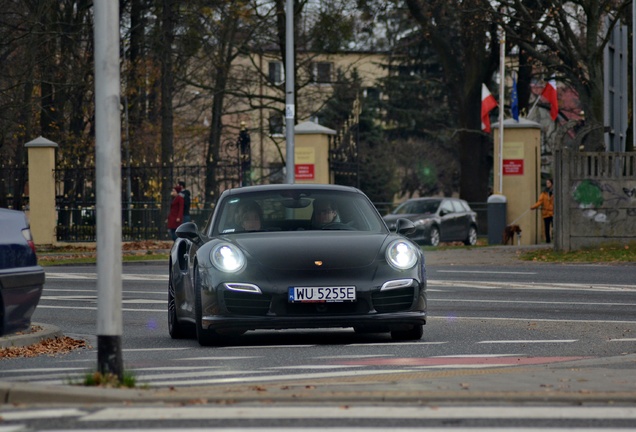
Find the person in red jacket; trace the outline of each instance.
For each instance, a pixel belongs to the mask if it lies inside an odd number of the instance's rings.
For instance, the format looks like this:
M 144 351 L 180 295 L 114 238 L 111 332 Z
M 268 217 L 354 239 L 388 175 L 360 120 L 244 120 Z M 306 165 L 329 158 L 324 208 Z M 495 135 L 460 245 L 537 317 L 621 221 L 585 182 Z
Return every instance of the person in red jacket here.
M 184 200 L 183 196 L 179 194 L 181 187 L 176 185 L 171 191 L 172 202 L 171 203 L 167 221 L 166 220 L 168 231 L 173 241 L 176 240 L 176 236 L 175 229 L 183 223 L 184 211 Z
M 553 223 L 554 209 L 553 183 L 552 179 L 546 179 L 546 189 L 541 193 L 537 202 L 531 206 L 531 209 L 536 209 L 541 207 L 542 211 L 542 215 L 544 222 L 545 234 L 547 243 L 551 243 L 551 228 Z

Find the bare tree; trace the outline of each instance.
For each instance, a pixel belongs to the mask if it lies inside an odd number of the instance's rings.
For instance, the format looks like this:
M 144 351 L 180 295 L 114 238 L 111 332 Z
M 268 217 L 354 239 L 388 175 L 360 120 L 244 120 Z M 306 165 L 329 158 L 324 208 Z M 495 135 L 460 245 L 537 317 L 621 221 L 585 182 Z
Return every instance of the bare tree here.
M 449 101 L 456 106 L 457 124 L 456 141 L 459 148 L 461 173 L 460 184 L 460 196 L 469 201 L 485 201 L 487 196 L 490 170 L 492 166 L 491 153 L 492 143 L 489 137 L 481 133 L 480 111 L 482 83 L 490 83 L 498 64 L 498 48 L 497 23 L 489 0 L 405 0 L 411 14 L 437 54 L 444 70 Z
M 612 31 L 620 19 L 625 17 L 625 13 L 632 4 L 632 0 L 555 0 L 530 2 L 519 0 L 505 0 L 500 3 L 508 8 L 505 12 L 512 18 L 506 28 L 508 35 L 520 48 L 537 62 L 546 70 L 546 78 L 554 76 L 558 80 L 574 88 L 585 111 L 587 138 L 583 140 L 587 151 L 604 150 L 604 92 L 603 53 L 610 40 Z

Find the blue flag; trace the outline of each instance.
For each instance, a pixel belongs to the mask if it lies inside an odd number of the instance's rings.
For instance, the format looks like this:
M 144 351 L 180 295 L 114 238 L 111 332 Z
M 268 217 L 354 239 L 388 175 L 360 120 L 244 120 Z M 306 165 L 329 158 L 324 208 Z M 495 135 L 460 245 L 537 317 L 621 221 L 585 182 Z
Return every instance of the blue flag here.
M 513 75 L 513 84 L 511 94 L 511 106 L 512 116 L 514 120 L 519 121 L 519 106 L 517 88 L 517 84 L 516 79 Z

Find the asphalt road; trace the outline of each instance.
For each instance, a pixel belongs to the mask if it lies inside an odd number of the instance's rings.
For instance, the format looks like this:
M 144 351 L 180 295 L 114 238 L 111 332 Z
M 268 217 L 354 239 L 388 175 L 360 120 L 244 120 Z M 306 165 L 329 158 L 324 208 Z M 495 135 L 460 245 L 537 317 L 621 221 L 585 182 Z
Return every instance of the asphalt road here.
M 438 406 L 443 415 L 425 424 L 427 428 L 517 427 L 532 418 L 537 431 L 544 427 L 631 428 L 636 412 L 615 409 L 633 406 L 636 401 L 636 286 L 636 266 L 572 265 L 524 263 L 498 251 L 471 255 L 468 248 L 450 257 L 445 251 L 427 253 L 430 318 L 421 341 L 395 343 L 386 335 L 357 335 L 350 329 L 249 332 L 233 344 L 217 348 L 201 348 L 195 340 L 171 340 L 166 330 L 166 269 L 164 264 L 125 265 L 123 303 L 124 331 L 122 338 L 125 365 L 145 388 L 138 390 L 95 389 L 67 385 L 96 367 L 96 349 L 79 350 L 67 355 L 0 361 L 0 383 L 7 402 L 27 403 L 10 424 L 26 424 L 34 428 L 68 428 L 79 423 L 93 427 L 154 427 L 152 406 L 157 403 L 196 405 L 200 408 L 178 413 L 164 410 L 166 420 L 160 427 L 245 427 L 270 428 L 344 427 L 408 427 L 421 431 L 423 412 L 397 411 L 397 407 Z M 94 266 L 47 268 L 47 287 L 33 320 L 57 325 L 65 335 L 86 339 L 95 348 L 96 296 Z M 39 402 L 69 402 L 74 410 L 56 421 L 24 419 Z M 118 402 L 124 400 L 145 404 L 148 410 L 82 406 L 89 402 Z M 285 408 L 287 414 L 265 420 L 274 414 L 256 414 L 263 403 Z M 390 414 L 370 418 L 366 410 L 379 404 Z M 218 407 L 229 404 L 250 409 L 218 412 Z M 483 416 L 465 409 L 452 409 L 480 404 Z M 565 411 L 581 404 L 602 410 Z M 516 407 L 515 415 L 500 406 Z M 182 424 L 175 419 L 185 417 L 192 420 Z M 487 406 L 499 406 L 495 415 Z M 343 406 L 355 408 L 341 414 Z M 428 420 L 436 416 L 427 411 Z
M 173 340 L 168 336 L 166 317 L 166 269 L 164 264 L 129 264 L 124 267 L 123 316 L 125 329 L 122 340 L 126 368 L 135 372 L 140 382 L 153 388 L 241 383 L 246 384 L 314 377 L 329 378 L 352 375 L 372 375 L 439 368 L 510 366 L 510 358 L 519 357 L 513 364 L 550 363 L 635 353 L 636 321 L 633 312 L 636 302 L 636 289 L 630 281 L 636 280 L 636 266 L 554 265 L 519 263 L 490 265 L 441 261 L 445 265 L 435 264 L 435 253 L 428 253 L 429 319 L 422 341 L 395 344 L 387 334 L 359 335 L 350 329 L 271 331 L 249 332 L 229 346 L 203 349 L 195 340 Z M 57 385 L 80 379 L 95 363 L 97 297 L 95 266 L 61 267 L 47 268 L 46 288 L 33 320 L 37 322 L 55 324 L 65 335 L 87 340 L 93 348 L 54 358 L 42 357 L 3 361 L 0 380 Z

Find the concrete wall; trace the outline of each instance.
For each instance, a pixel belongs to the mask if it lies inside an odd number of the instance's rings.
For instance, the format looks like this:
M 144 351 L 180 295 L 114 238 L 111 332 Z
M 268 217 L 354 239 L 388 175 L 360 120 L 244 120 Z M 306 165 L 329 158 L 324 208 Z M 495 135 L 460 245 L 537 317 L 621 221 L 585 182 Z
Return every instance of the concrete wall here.
M 560 250 L 574 250 L 611 243 L 628 244 L 636 241 L 636 153 L 610 152 L 580 152 L 564 149 L 555 152 L 555 247 Z

